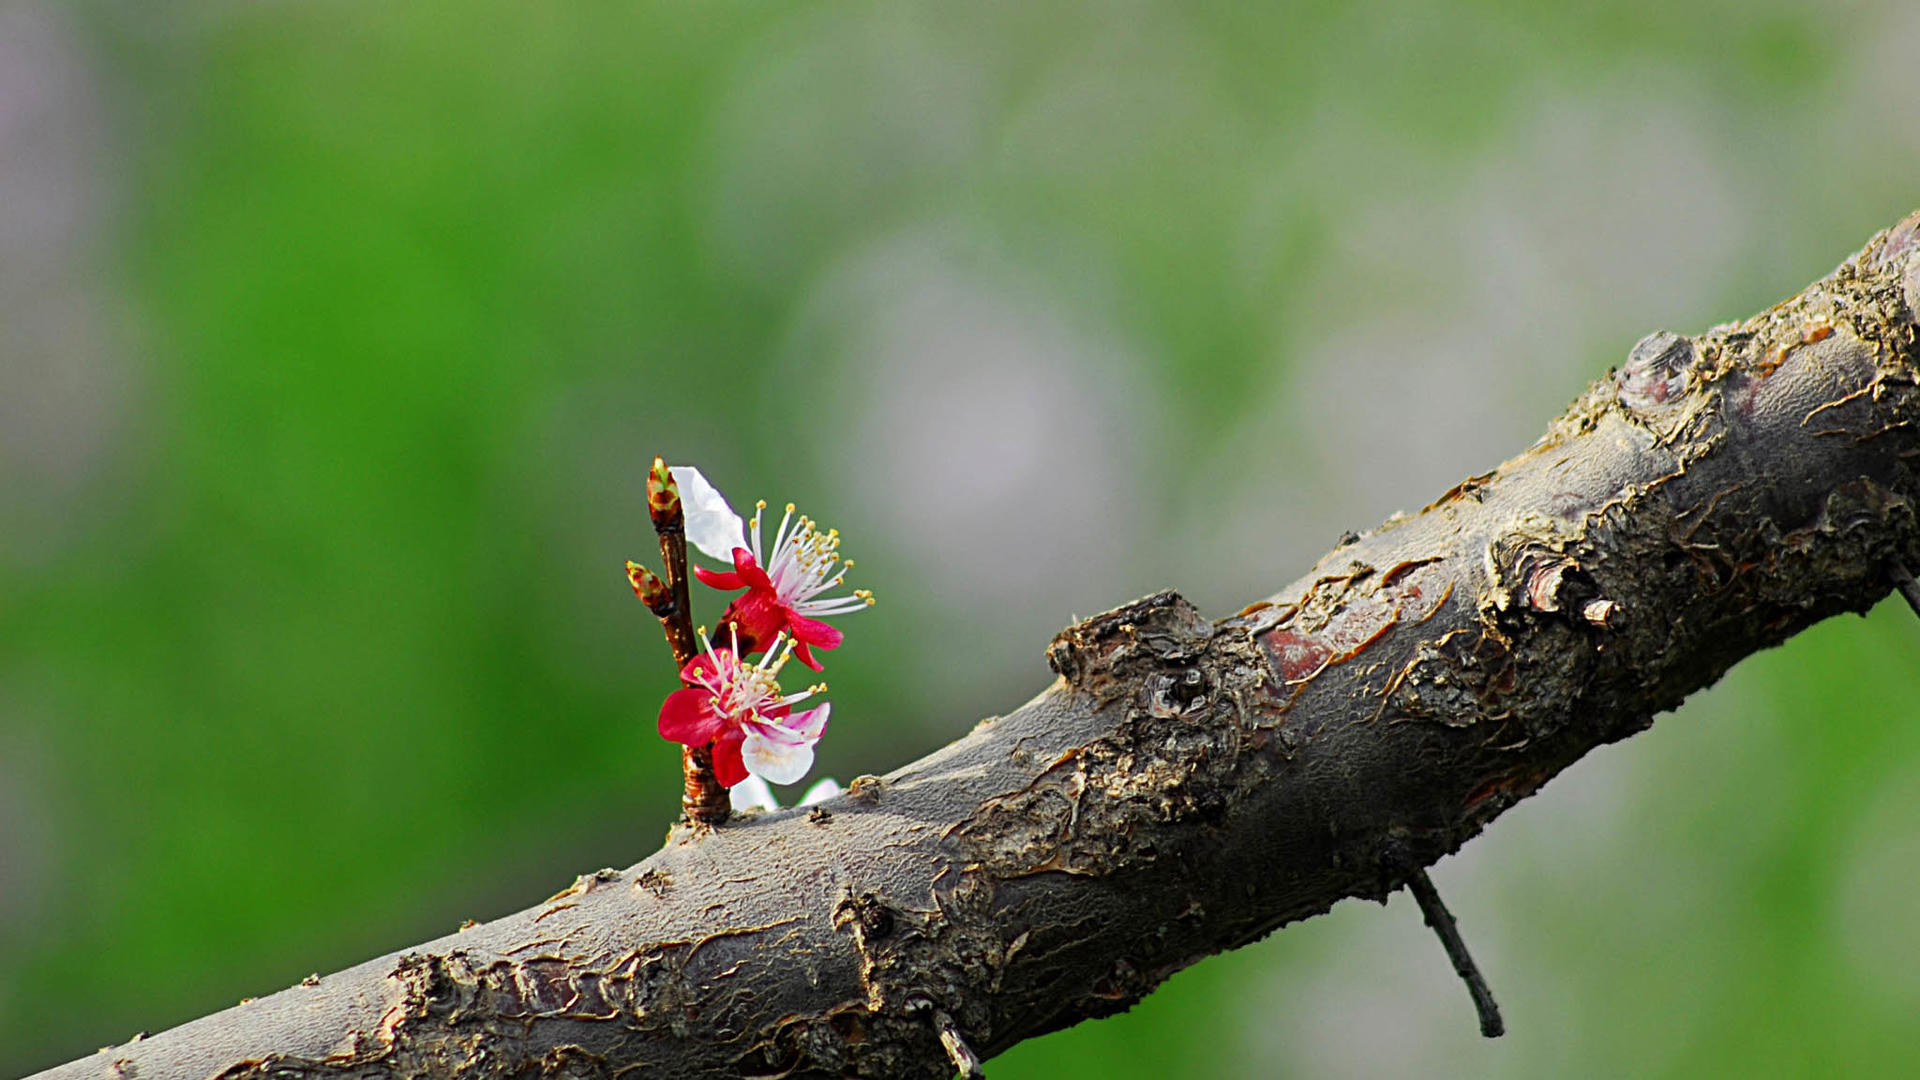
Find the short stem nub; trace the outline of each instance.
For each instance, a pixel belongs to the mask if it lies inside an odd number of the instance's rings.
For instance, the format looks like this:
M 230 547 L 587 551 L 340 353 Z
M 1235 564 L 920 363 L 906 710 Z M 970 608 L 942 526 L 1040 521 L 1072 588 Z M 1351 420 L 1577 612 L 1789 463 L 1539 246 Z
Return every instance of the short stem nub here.
M 1914 576 L 1903 562 L 1896 560 L 1890 565 L 1890 574 L 1898 590 L 1903 596 L 1918 617 L 1920 615 L 1920 583 L 1916 583 Z
M 1489 987 L 1474 962 L 1451 914 L 1445 906 L 1427 873 L 1423 869 L 1415 871 L 1406 884 L 1421 909 L 1426 923 L 1436 932 L 1456 972 L 1467 985 L 1479 1017 L 1481 1032 L 1486 1038 L 1497 1038 L 1504 1034 L 1504 1024 Z
M 928 999 L 921 997 L 908 1002 L 908 1012 L 924 1018 L 933 1026 L 945 1052 L 960 1076 L 966 1080 L 985 1080 L 985 1073 L 980 1058 L 970 1046 L 956 1023 L 946 1011 L 937 1007 Z

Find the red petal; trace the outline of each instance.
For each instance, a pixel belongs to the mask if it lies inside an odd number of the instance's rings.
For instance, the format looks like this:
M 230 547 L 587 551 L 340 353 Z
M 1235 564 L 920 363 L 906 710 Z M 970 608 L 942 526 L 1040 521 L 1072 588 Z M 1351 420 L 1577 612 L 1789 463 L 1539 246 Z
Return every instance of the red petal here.
M 718 665 L 712 655 L 706 652 L 702 652 L 684 666 L 680 673 L 682 683 L 695 684 L 702 678 L 711 681 L 718 681 L 719 670 Z M 715 652 L 723 652 L 728 650 L 716 648 Z
M 790 613 L 788 622 L 794 637 L 798 641 L 826 650 L 837 648 L 842 643 L 844 636 L 842 632 L 821 621 Z
M 804 642 L 796 641 L 793 655 L 805 666 L 816 672 L 823 671 L 823 664 L 816 660 L 812 654 L 810 646 Z
M 749 776 L 742 757 L 742 745 L 745 734 L 738 729 L 731 729 L 714 742 L 712 756 L 716 778 L 725 787 L 730 788 L 744 781 Z
M 751 588 L 748 592 L 734 599 L 723 617 L 731 620 L 739 629 L 742 652 L 763 649 L 786 625 L 789 612 L 779 605 L 770 590 Z
M 833 649 L 840 644 L 844 636 L 841 632 L 824 623 L 789 612 L 788 624 L 795 641 L 794 656 L 815 672 L 823 670 L 823 665 L 812 654 L 813 646 L 825 650 Z
M 682 689 L 668 695 L 660 711 L 658 722 L 659 733 L 666 739 L 691 746 L 703 745 L 712 740 L 724 730 L 724 720 L 710 708 L 711 695 L 706 690 Z
M 691 568 L 696 578 L 710 587 L 723 591 L 730 591 L 746 588 L 746 584 L 738 573 L 712 570 L 699 566 Z
M 749 587 L 772 591 L 772 583 L 765 571 L 759 567 L 752 553 L 747 548 L 734 548 L 733 555 L 736 571 Z

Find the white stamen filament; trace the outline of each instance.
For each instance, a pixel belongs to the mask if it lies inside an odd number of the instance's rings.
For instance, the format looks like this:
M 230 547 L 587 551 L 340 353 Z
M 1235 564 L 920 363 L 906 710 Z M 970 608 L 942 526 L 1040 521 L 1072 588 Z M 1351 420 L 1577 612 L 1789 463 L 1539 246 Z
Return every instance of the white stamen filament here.
M 698 636 L 713 665 L 712 673 L 701 672 L 695 676 L 695 682 L 710 693 L 709 703 L 714 710 L 730 717 L 760 717 L 775 704 L 791 705 L 825 691 L 825 683 L 814 685 L 801 692 L 783 695 L 778 682 L 778 674 L 792 656 L 796 642 L 782 631 L 758 662 L 751 665 L 742 664 L 739 658 L 737 626 L 731 626 L 733 648 L 723 657 L 713 648 L 705 627 L 698 629 Z
M 755 558 L 766 573 L 781 603 L 802 616 L 817 617 L 850 612 L 873 604 L 873 596 L 869 590 L 856 590 L 852 596 L 818 597 L 821 593 L 841 585 L 853 560 L 842 560 L 838 553 L 840 538 L 837 530 L 820 531 L 816 522 L 803 515 L 795 516 L 795 505 L 789 502 L 774 536 L 770 557 L 763 546 L 762 516 L 767 503 L 759 501 L 749 529 Z

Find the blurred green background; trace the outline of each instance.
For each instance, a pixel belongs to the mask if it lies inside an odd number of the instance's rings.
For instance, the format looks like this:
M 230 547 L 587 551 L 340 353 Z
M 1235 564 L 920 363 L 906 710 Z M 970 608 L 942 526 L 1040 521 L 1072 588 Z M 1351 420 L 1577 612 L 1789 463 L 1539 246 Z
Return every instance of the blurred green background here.
M 1781 299 L 1920 202 L 1920 8 L 1899 1 L 1394 4 L 735 3 L 5 2 L 0 28 L 0 1074 L 30 1071 L 537 901 L 592 867 L 628 865 L 656 846 L 676 805 L 677 751 L 650 732 L 671 668 L 620 563 L 652 552 L 640 487 L 650 454 L 699 463 L 738 501 L 791 499 L 842 532 L 880 606 L 848 619 L 820 771 L 843 778 L 904 763 L 1045 685 L 1042 646 L 1068 620 L 1166 585 L 1223 614 L 1284 584 L 1333 542 L 1506 457 L 1647 330 L 1695 330 Z M 1504 1005 L 1512 1035 L 1491 1044 L 1410 903 L 1353 904 L 1178 977 L 1132 1013 L 1026 1044 L 994 1064 L 993 1077 L 1894 1075 L 1911 1068 L 1920 958 L 1920 625 L 1887 605 L 1758 657 L 1648 733 L 1587 759 L 1436 871 Z

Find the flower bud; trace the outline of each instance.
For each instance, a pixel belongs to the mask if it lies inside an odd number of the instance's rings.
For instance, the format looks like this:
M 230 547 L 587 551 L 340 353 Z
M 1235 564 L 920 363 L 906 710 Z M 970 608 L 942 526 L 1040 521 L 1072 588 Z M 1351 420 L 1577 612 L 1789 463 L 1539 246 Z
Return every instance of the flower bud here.
M 650 517 L 656 529 L 678 523 L 683 516 L 678 486 L 671 472 L 662 458 L 656 456 L 648 475 L 647 488 Z
M 673 596 L 668 585 L 645 566 L 628 560 L 626 567 L 629 580 L 637 596 L 656 614 L 671 607 Z

